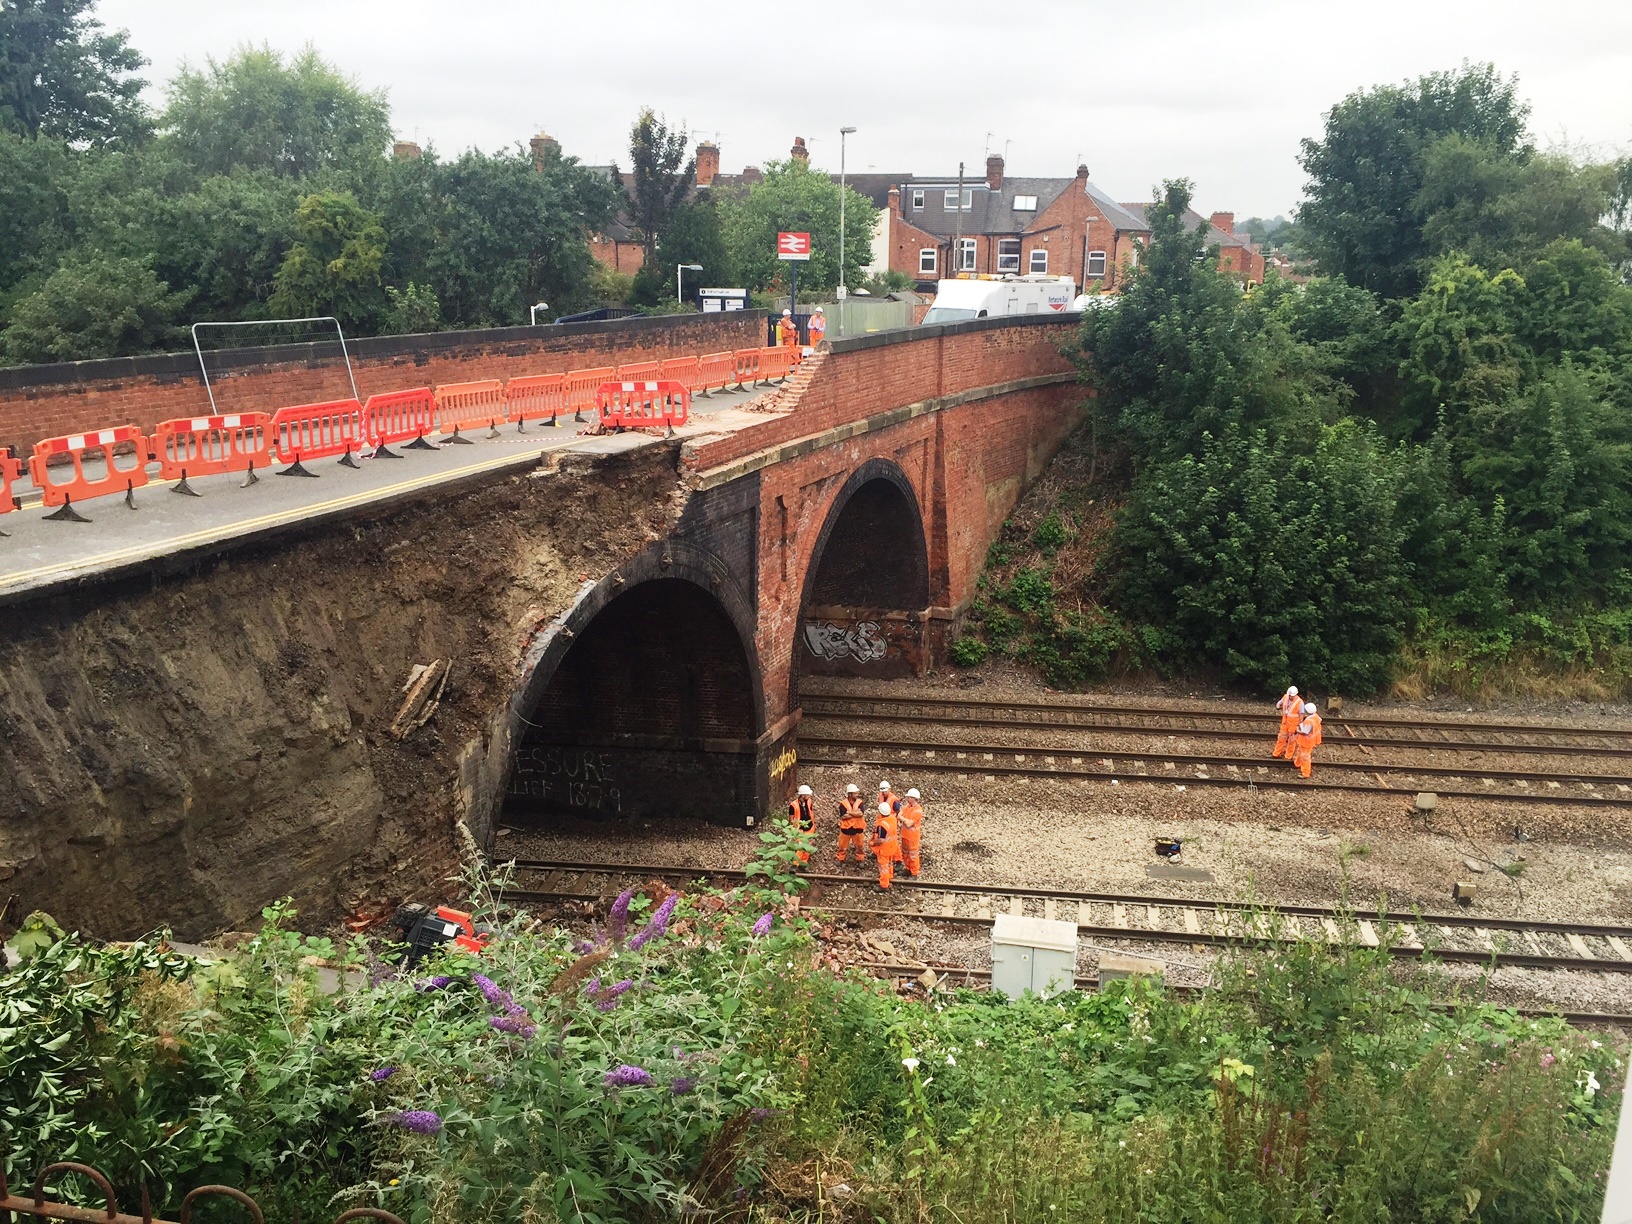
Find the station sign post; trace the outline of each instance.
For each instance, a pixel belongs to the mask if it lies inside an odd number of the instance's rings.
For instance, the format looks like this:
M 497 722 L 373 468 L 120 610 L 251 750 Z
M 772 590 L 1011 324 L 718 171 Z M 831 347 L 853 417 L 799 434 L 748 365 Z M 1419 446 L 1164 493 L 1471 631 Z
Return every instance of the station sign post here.
M 790 310 L 796 317 L 797 273 L 798 263 L 810 260 L 811 242 L 809 232 L 778 232 L 778 260 L 790 261 Z

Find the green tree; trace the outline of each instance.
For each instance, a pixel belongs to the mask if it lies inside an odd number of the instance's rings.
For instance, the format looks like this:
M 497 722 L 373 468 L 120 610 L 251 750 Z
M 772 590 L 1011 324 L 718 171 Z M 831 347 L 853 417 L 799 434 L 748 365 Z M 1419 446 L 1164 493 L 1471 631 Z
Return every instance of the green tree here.
M 174 325 L 188 294 L 173 291 L 142 261 L 90 252 L 73 257 L 51 274 L 37 292 L 19 302 L 12 312 L 9 325 L 0 336 L 0 350 L 8 364 L 59 362 L 134 355 L 180 342 L 184 333 Z
M 644 264 L 637 275 L 634 288 L 635 300 L 645 305 L 673 299 L 677 266 L 684 264 L 700 264 L 704 270 L 698 275 L 705 284 L 734 285 L 734 272 L 722 231 L 716 203 L 710 190 L 701 188 L 694 199 L 676 209 L 659 245 L 656 259 Z M 688 287 L 695 288 L 699 282 L 693 278 Z
M 274 314 L 288 317 L 333 315 L 346 327 L 369 328 L 382 306 L 381 272 L 386 252 L 386 234 L 377 217 L 345 193 L 321 192 L 302 199 L 296 217 L 296 239 L 277 273 L 269 308 Z
M 1424 289 L 1404 305 L 1396 331 L 1405 354 L 1400 366 L 1408 408 L 1414 407 L 1415 432 L 1425 433 L 1442 414 L 1454 435 L 1460 431 L 1468 413 L 1477 408 L 1504 403 L 1519 389 L 1531 357 L 1513 335 L 1524 304 L 1525 280 L 1509 268 L 1493 276 L 1458 253 L 1436 260 Z
M 152 130 L 139 94 L 147 82 L 132 75 L 148 62 L 129 44 L 127 31 L 109 33 L 91 15 L 95 0 L 0 0 L 0 130 L 31 136 L 42 135 L 79 146 L 143 139 Z
M 296 238 L 302 196 L 297 184 L 264 169 L 207 177 L 194 188 L 154 198 L 146 219 L 132 218 L 130 224 L 145 233 L 159 275 L 173 283 L 193 286 L 196 292 L 189 306 L 195 319 L 224 321 L 268 316 L 276 278 Z
M 615 162 L 612 167 L 612 179 L 621 189 L 630 222 L 640 236 L 647 264 L 651 263 L 671 219 L 685 200 L 695 179 L 695 159 L 688 157 L 689 136 L 685 129 L 670 130 L 664 119 L 647 107 L 640 112 L 630 132 L 631 186 L 623 187 L 624 179 Z
M 801 288 L 817 294 L 833 290 L 839 282 L 839 221 L 841 189 L 828 175 L 811 170 L 804 159 L 768 163 L 763 178 L 742 196 L 728 197 L 720 202 L 722 227 L 732 266 L 746 287 L 760 292 L 787 280 L 787 264 L 777 258 L 777 233 L 783 230 L 811 233 L 812 257 L 798 269 Z M 862 283 L 861 267 L 870 260 L 872 237 L 878 217 L 871 200 L 847 186 L 844 204 L 846 232 L 843 260 L 847 285 Z
M 1384 86 L 1351 94 L 1327 112 L 1322 139 L 1304 139 L 1300 161 L 1310 178 L 1296 219 L 1311 253 L 1323 270 L 1387 298 L 1411 296 L 1423 282 L 1422 262 L 1433 252 L 1425 228 L 1423 189 L 1427 154 L 1439 139 L 1455 134 L 1474 142 L 1492 156 L 1521 164 L 1530 154 L 1525 131 L 1529 109 L 1518 99 L 1516 78 L 1502 78 L 1492 65 L 1463 65 L 1458 71 L 1429 74 L 1400 86 Z
M 36 289 L 76 240 L 71 183 L 74 154 L 58 142 L 0 131 L 0 243 L 0 318 L 9 293 L 31 281 Z
M 385 291 L 387 303 L 381 322 L 382 334 L 421 334 L 440 330 L 442 324 L 440 305 L 431 287 L 410 282 L 403 291 L 388 285 Z
M 389 112 L 383 91 L 364 91 L 309 46 L 287 62 L 280 51 L 245 46 L 224 62 L 209 60 L 204 71 L 184 67 L 171 84 L 169 104 L 160 121 L 171 145 L 202 174 L 226 174 L 238 168 L 267 170 L 298 180 L 330 172 L 344 188 L 361 192 L 379 176 L 391 139 Z

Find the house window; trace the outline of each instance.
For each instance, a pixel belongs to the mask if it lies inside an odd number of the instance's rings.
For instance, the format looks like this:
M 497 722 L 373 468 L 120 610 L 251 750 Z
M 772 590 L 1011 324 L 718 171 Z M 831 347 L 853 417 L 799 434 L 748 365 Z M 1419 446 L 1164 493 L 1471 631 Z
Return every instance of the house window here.
M 945 211 L 960 211 L 958 202 L 959 194 L 956 189 L 945 190 L 943 207 Z M 965 188 L 962 193 L 962 210 L 966 211 L 972 208 L 972 188 Z
M 998 245 L 997 272 L 1002 273 L 1018 273 L 1020 268 L 1020 260 L 1021 242 L 1017 239 L 1000 239 Z
M 1019 195 L 1014 198 L 1013 209 L 1021 211 L 1036 211 L 1038 198 L 1034 195 Z
M 1048 251 L 1044 248 L 1035 248 L 1030 252 L 1029 271 L 1033 274 L 1046 274 L 1048 270 Z
M 916 211 L 921 210 L 925 207 L 925 192 L 921 189 L 913 189 L 911 193 L 911 208 Z
M 961 272 L 972 272 L 976 270 L 976 240 L 972 238 L 959 239 L 957 270 Z
M 1102 278 L 1106 275 L 1107 261 L 1106 252 L 1101 250 L 1088 252 L 1087 274 L 1088 278 Z
M 937 252 L 935 248 L 921 248 L 919 254 L 919 270 L 921 275 L 934 275 L 937 269 Z

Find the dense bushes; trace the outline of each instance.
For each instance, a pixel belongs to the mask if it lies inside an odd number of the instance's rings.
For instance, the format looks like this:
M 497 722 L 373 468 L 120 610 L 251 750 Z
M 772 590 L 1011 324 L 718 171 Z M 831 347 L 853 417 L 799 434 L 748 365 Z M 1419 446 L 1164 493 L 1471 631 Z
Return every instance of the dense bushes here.
M 220 963 L 200 967 L 151 942 L 107 950 L 61 940 L 0 981 L 0 1095 L 13 1185 L 45 1158 L 74 1158 L 105 1167 L 126 1190 L 144 1181 L 168 1215 L 185 1188 L 211 1180 L 243 1185 L 279 1218 L 329 1219 L 345 1205 L 381 1204 L 413 1220 L 661 1220 L 713 1208 L 734 1219 L 1102 1221 L 1528 1221 L 1596 1218 L 1623 1070 L 1613 1051 L 1555 1021 L 1528 1021 L 1491 1007 L 1433 1010 L 1420 982 L 1399 979 L 1386 951 L 1298 943 L 1225 959 L 1217 988 L 1187 1003 L 1145 986 L 1010 1004 L 967 990 L 917 1003 L 869 980 L 834 977 L 776 867 L 786 836 L 773 834 L 769 887 L 663 901 L 623 896 L 589 943 L 517 917 L 504 918 L 481 961 L 454 954 L 400 977 L 362 948 L 340 949 L 287 932 L 288 912 L 272 910 L 262 934 Z M 311 959 L 337 961 L 359 976 L 339 994 L 325 994 Z

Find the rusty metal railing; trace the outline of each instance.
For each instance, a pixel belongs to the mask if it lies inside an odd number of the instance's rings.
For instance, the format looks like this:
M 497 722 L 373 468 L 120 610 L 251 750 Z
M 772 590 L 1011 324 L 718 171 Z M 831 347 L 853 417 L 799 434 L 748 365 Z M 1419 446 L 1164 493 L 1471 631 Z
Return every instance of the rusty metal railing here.
M 239 1189 L 222 1185 L 204 1185 L 189 1191 L 182 1200 L 178 1222 L 166 1221 L 153 1216 L 146 1186 L 141 1191 L 141 1215 L 129 1215 L 119 1210 L 112 1184 L 103 1174 L 91 1166 L 74 1162 L 57 1162 L 43 1166 L 34 1180 L 28 1197 L 13 1195 L 6 1181 L 3 1162 L 0 1162 L 0 1224 L 14 1224 L 16 1214 L 41 1219 L 74 1221 L 80 1224 L 190 1224 L 193 1206 L 199 1199 L 215 1196 L 231 1198 L 244 1206 L 254 1224 L 265 1224 L 264 1212 L 253 1198 Z M 45 1197 L 45 1181 L 53 1174 L 80 1174 L 89 1179 L 103 1195 L 104 1206 L 100 1209 L 47 1201 Z M 366 1219 L 382 1221 L 386 1224 L 405 1224 L 398 1216 L 379 1208 L 357 1207 L 346 1210 L 335 1219 L 334 1224 Z

